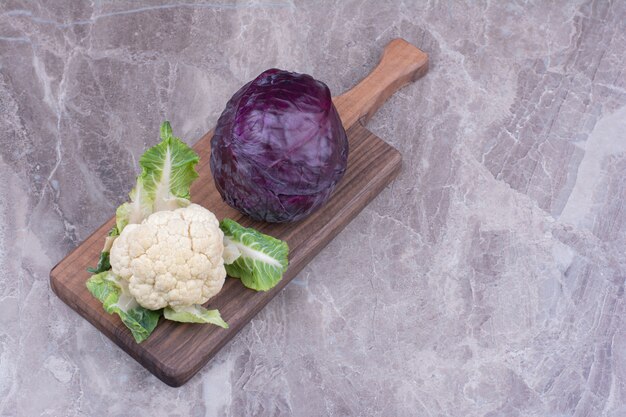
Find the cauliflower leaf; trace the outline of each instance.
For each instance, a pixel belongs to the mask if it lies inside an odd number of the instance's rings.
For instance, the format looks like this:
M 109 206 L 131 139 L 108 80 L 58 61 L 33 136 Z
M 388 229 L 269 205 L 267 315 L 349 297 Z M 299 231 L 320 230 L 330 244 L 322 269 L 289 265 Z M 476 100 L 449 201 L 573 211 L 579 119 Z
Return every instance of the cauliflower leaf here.
M 150 215 L 153 211 L 153 203 L 152 199 L 148 194 L 145 189 L 142 178 L 138 176 L 136 185 L 129 194 L 131 202 L 127 202 L 119 206 L 116 211 L 116 225 L 119 232 L 121 233 L 126 225 L 131 224 L 137 224 Z
M 116 212 L 116 223 L 120 234 L 127 224 L 138 224 L 154 212 L 168 210 L 173 210 L 189 205 L 191 183 L 198 177 L 195 167 L 199 160 L 198 154 L 181 140 L 173 135 L 170 123 L 166 121 L 161 125 L 161 142 L 145 151 L 139 162 L 143 172 L 137 177 L 135 188 L 129 193 L 130 201 L 119 206 Z
M 174 137 L 169 122 L 164 122 L 161 127 L 161 142 L 146 151 L 141 157 L 139 162 L 142 169 L 141 179 L 147 195 L 153 200 L 153 212 L 165 210 L 173 210 L 177 208 L 184 207 L 189 204 L 191 183 L 198 177 L 195 167 L 199 160 L 198 154 L 178 138 Z
M 232 255 L 225 258 L 225 268 L 228 275 L 235 278 L 239 278 L 246 287 L 259 291 L 266 291 L 274 287 L 281 279 L 288 266 L 288 255 L 289 249 L 286 242 L 261 233 L 254 229 L 244 227 L 230 219 L 223 219 L 220 223 L 220 227 L 224 233 L 224 252 Z M 236 253 L 240 255 L 235 257 Z
M 87 287 L 91 294 L 103 303 L 104 310 L 110 314 L 117 314 L 125 325 L 131 332 L 137 343 L 146 340 L 156 327 L 161 314 L 160 310 L 155 311 L 146 309 L 140 306 L 128 290 L 128 284 L 110 271 L 107 271 L 94 275 L 87 281 Z
M 230 326 L 222 319 L 218 309 L 209 310 L 200 305 L 190 305 L 192 306 L 179 307 L 175 309 L 167 306 L 164 310 L 164 317 L 169 320 L 173 321 L 189 323 L 206 323 L 213 324 L 226 329 Z
M 87 271 L 93 274 L 97 274 L 111 269 L 110 260 L 110 250 L 112 246 L 113 242 L 119 234 L 117 226 L 114 226 L 109 233 L 105 239 L 105 243 L 100 255 L 96 268 L 87 268 Z

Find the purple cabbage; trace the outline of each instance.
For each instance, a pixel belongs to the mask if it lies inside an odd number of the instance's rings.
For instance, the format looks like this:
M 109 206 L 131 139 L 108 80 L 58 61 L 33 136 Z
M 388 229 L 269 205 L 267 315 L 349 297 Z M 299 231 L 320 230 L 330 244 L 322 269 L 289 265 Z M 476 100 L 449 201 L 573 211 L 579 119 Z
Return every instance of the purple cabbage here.
M 276 69 L 269 69 L 241 88 L 228 102 L 218 121 L 211 143 L 211 169 L 216 186 L 222 197 L 228 204 L 254 219 L 270 222 L 295 221 L 306 217 L 325 203 L 346 169 L 348 152 L 348 140 L 339 116 L 332 102 L 330 91 L 326 85 L 310 76 Z

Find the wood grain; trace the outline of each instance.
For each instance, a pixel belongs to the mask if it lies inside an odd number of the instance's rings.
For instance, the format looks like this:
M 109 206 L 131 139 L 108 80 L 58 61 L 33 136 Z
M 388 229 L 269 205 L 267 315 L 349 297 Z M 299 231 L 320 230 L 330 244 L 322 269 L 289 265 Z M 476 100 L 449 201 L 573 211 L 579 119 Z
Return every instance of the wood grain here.
M 269 292 L 257 292 L 247 289 L 236 279 L 227 278 L 222 291 L 209 302 L 210 308 L 218 308 L 231 328 L 225 329 L 209 325 L 185 324 L 170 322 L 162 319 L 150 338 L 140 344 L 136 344 L 129 331 L 116 316 L 104 313 L 100 302 L 90 295 L 84 284 L 89 277 L 86 268 L 96 263 L 106 234 L 115 222 L 113 218 L 99 228 L 55 267 L 50 274 L 52 288 L 57 295 L 151 372 L 168 385 L 181 386 L 196 373 L 259 311 L 398 174 L 401 164 L 401 155 L 393 148 L 367 130 L 358 121 L 368 117 L 398 88 L 417 76 L 425 64 L 423 53 L 404 41 L 395 40 L 386 48 L 381 62 L 374 72 L 349 92 L 335 99 L 337 108 L 343 120 L 350 122 L 347 126 L 350 150 L 347 171 L 328 203 L 309 217 L 296 223 L 272 224 L 252 221 L 224 203 L 213 185 L 209 164 L 211 131 L 202 137 L 194 146 L 201 158 L 197 168 L 199 175 L 191 190 L 192 200 L 214 212 L 218 218 L 228 217 L 286 241 L 290 248 L 290 265 L 281 282 Z M 391 77 L 384 75 L 393 68 L 395 76 Z

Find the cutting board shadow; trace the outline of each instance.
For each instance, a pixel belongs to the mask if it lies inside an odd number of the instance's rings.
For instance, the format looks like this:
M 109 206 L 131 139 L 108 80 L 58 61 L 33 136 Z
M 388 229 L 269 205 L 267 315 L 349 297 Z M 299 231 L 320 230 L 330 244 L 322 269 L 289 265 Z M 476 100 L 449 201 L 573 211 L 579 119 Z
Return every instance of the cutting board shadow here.
M 96 264 L 106 234 L 114 224 L 114 217 L 105 223 L 53 268 L 50 274 L 51 288 L 61 299 L 152 373 L 168 385 L 176 387 L 185 383 L 194 375 L 285 286 L 379 193 L 390 183 L 400 170 L 402 157 L 397 150 L 367 130 L 364 125 L 375 112 L 395 91 L 418 78 L 427 71 L 428 59 L 426 54 L 402 39 L 395 39 L 386 46 L 379 64 L 367 77 L 346 93 L 333 99 L 347 132 L 349 140 L 349 158 L 346 173 L 327 204 L 309 217 L 296 223 L 270 224 L 253 221 L 226 205 L 213 185 L 209 164 L 211 131 L 204 136 L 193 146 L 200 156 L 198 167 L 199 177 L 194 183 L 191 190 L 192 200 L 214 212 L 219 219 L 227 217 L 286 241 L 290 248 L 289 268 L 280 283 L 269 292 L 255 292 L 244 287 L 237 279 L 227 278 L 222 291 L 209 302 L 210 308 L 218 308 L 230 326 L 229 330 L 209 325 L 173 323 L 162 319 L 152 335 L 140 345 L 136 343 L 130 333 L 117 316 L 105 313 L 100 302 L 87 291 L 85 284 L 90 275 L 85 269 Z

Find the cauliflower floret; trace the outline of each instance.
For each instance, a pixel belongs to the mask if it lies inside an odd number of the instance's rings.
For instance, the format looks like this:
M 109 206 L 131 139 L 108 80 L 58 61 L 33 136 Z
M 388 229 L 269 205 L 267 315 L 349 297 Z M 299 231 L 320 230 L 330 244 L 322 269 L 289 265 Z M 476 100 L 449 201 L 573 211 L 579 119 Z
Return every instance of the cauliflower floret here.
M 221 290 L 226 276 L 223 258 L 223 233 L 220 229 L 218 220 L 212 212 L 196 204 L 170 211 L 160 211 L 152 214 L 140 224 L 130 224 L 125 227 L 119 237 L 114 241 L 110 253 L 110 261 L 113 273 L 128 281 L 130 292 L 141 306 L 153 310 L 170 306 L 174 308 L 204 303 Z

